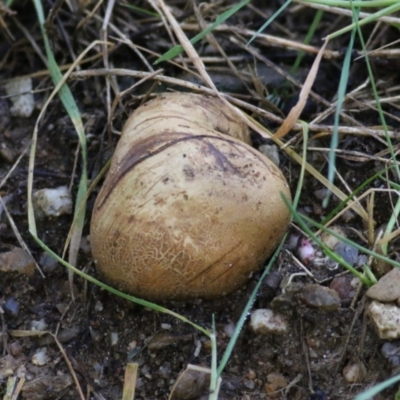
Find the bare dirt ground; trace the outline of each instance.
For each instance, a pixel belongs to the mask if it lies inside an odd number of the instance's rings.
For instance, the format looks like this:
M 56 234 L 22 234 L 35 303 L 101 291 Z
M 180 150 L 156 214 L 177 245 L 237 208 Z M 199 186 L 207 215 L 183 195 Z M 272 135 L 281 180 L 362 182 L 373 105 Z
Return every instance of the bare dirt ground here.
M 67 270 L 44 252 L 28 232 L 27 205 L 27 183 L 30 142 L 37 117 L 53 86 L 43 61 L 44 45 L 32 2 L 22 1 L 11 7 L 12 13 L 0 11 L 5 23 L 0 40 L 0 194 L 7 208 L 0 205 L 0 304 L 2 332 L 0 336 L 0 394 L 4 399 L 11 377 L 24 382 L 19 399 L 120 399 L 124 383 L 124 371 L 128 362 L 139 363 L 136 399 L 167 399 L 180 372 L 189 364 L 211 366 L 211 349 L 209 340 L 190 326 L 172 317 L 122 300 L 75 275 L 72 301 Z M 340 267 L 309 261 L 306 273 L 293 238 L 300 231 L 291 225 L 287 242 L 258 294 L 253 309 L 271 309 L 285 319 L 287 326 L 284 334 L 256 334 L 246 323 L 236 344 L 232 357 L 222 375 L 220 399 L 351 399 L 369 387 L 390 377 L 398 369 L 397 342 L 380 340 L 365 313 L 365 287 L 352 286 L 352 277 Z M 244 8 L 214 34 L 226 54 L 242 73 L 250 71 L 245 87 L 229 72 L 230 68 L 218 49 L 205 41 L 197 44 L 196 49 L 221 89 L 255 106 L 274 108 L 256 99 L 257 91 L 263 84 L 285 104 L 274 111 L 281 118 L 294 103 L 299 90 L 295 85 L 281 86 L 286 81 L 271 67 L 272 63 L 288 73 L 298 53 L 298 49 L 264 39 L 253 42 L 252 47 L 271 63 L 266 70 L 262 61 L 233 41 L 251 38 L 244 32 L 257 30 L 279 6 L 280 2 L 256 2 Z M 111 129 L 106 128 L 108 111 L 116 92 L 129 88 L 138 78 L 128 77 L 108 77 L 111 87 L 109 99 L 104 76 L 68 81 L 83 118 L 88 144 L 89 179 L 94 179 L 112 153 L 127 115 L 139 105 L 146 93 L 177 88 L 147 82 L 131 91 L 120 100 L 111 120 Z M 92 49 L 78 69 L 119 68 L 149 72 L 149 65 L 172 45 L 162 20 L 117 2 L 107 23 L 108 39 L 112 44 L 104 61 L 100 44 Z M 34 190 L 67 186 L 75 197 L 81 169 L 76 131 L 57 96 L 52 102 L 40 124 L 34 175 Z M 96 2 L 78 2 L 78 8 L 65 1 L 47 27 L 58 66 L 67 66 L 93 41 L 101 39 L 106 3 L 95 10 Z M 233 329 L 260 274 L 256 273 L 244 288 L 221 299 L 161 304 L 210 330 L 214 314 L 219 355 L 223 353 Z M 385 144 L 378 138 L 350 133 L 340 135 L 335 185 L 347 194 L 374 174 L 383 164 Z M 335 99 L 348 36 L 333 40 L 328 46 L 337 56 L 322 61 L 313 90 L 326 104 L 316 96 L 308 103 L 302 118 L 309 121 L 324 112 Z M 280 16 L 268 29 L 268 33 L 301 44 L 316 11 L 298 5 Z M 5 80 L 30 75 L 34 91 L 35 108 L 29 117 L 13 116 L 11 99 L 5 94 Z M 298 209 L 319 222 L 339 203 L 334 197 L 327 209 L 322 208 L 322 194 L 326 188 L 307 172 Z M 37 219 L 38 236 L 54 251 L 61 256 L 73 216 L 67 215 Z M 381 125 L 376 110 L 361 103 L 372 99 L 370 92 L 363 88 L 346 103 L 347 126 L 371 127 Z M 307 161 L 326 176 L 330 132 L 313 130 Z M 98 187 L 88 200 L 86 218 L 77 266 L 99 279 L 90 252 L 89 221 Z M 372 66 L 382 92 L 398 85 L 398 61 L 375 57 Z M 367 227 L 363 219 L 351 210 L 336 221 L 348 237 L 363 245 Z M 171 7 L 189 38 L 202 29 L 191 5 L 176 0 Z M 313 284 L 329 288 L 337 275 L 344 276 L 336 289 L 340 296 L 338 306 L 315 305 L 307 296 L 315 297 Z M 320 47 L 323 36 L 350 22 L 333 14 L 325 14 L 310 45 Z M 301 167 L 284 152 L 279 152 L 280 166 L 295 194 Z M 377 228 L 388 221 L 392 208 L 387 194 L 376 192 L 374 217 Z M 354 54 L 347 91 L 357 89 L 367 78 L 366 65 Z M 396 34 L 395 28 L 386 25 L 376 35 L 371 26 L 364 31 L 376 49 L 390 42 Z M 19 233 L 44 275 L 18 252 L 10 262 L 9 253 L 22 246 L 15 233 Z M 213 21 L 229 2 L 200 7 L 206 21 Z M 296 77 L 302 82 L 316 56 L 307 51 Z M 391 130 L 398 129 L 398 107 L 388 103 L 385 108 Z M 177 65 L 162 63 L 164 76 L 186 79 Z M 302 153 L 301 133 L 294 131 L 287 136 L 294 151 Z M 254 113 L 255 118 L 274 131 L 277 123 Z M 392 399 L 397 388 L 391 388 L 374 398 Z M 23 264 L 22 272 L 4 272 L 5 266 Z M 383 183 L 377 177 L 364 189 L 383 188 Z M 334 119 L 331 112 L 317 123 L 331 126 Z M 266 142 L 253 132 L 254 146 Z M 138 2 L 137 6 L 153 11 L 147 2 Z M 47 14 L 54 4 L 48 1 L 44 6 Z M 349 379 L 350 368 L 355 369 L 356 379 Z M 390 253 L 397 260 L 396 246 L 392 245 Z M 381 349 L 390 346 L 390 357 Z M 37 331 L 47 331 L 53 334 L 38 335 Z

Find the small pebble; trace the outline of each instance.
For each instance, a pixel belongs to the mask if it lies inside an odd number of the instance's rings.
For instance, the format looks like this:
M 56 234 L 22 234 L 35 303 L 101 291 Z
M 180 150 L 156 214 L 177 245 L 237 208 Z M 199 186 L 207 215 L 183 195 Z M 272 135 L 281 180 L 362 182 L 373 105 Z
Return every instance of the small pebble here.
M 348 364 L 343 370 L 343 376 L 348 383 L 352 383 L 361 382 L 365 376 L 366 372 L 364 365 L 361 363 L 354 363 L 352 364 Z
M 32 320 L 31 323 L 31 330 L 36 331 L 44 331 L 46 330 L 48 326 L 44 319 L 40 319 L 42 320 Z
M 49 358 L 47 354 L 47 348 L 43 347 L 45 348 L 39 348 L 32 358 L 32 362 L 34 365 L 41 366 L 45 365 L 49 360 Z
M 381 353 L 384 358 L 387 359 L 390 364 L 391 368 L 396 368 L 400 366 L 400 350 L 399 343 L 396 345 L 392 343 L 387 342 L 385 342 L 381 349 Z
M 23 350 L 23 349 L 22 345 L 18 342 L 14 341 L 15 342 L 10 343 L 9 348 L 10 353 L 14 356 L 17 356 L 21 354 Z
M 68 304 L 66 303 L 57 303 L 56 306 L 56 308 L 61 315 L 65 313 L 68 307 Z
M 99 331 L 90 327 L 89 330 L 91 337 L 92 338 L 94 342 L 100 342 L 103 336 L 102 335 Z
M 233 337 L 232 336 L 235 330 L 236 326 L 234 323 L 230 323 L 226 325 L 225 325 L 223 329 L 225 334 L 229 337 Z
M 267 276 L 264 281 L 264 285 L 269 288 L 272 289 L 277 289 L 279 286 L 283 278 L 283 276 L 281 272 L 277 270 L 272 270 Z
M 383 344 L 381 348 L 381 353 L 383 357 L 387 359 L 395 354 L 399 353 L 400 356 L 400 347 L 399 347 L 392 343 L 388 342 L 387 342 Z
M 169 400 L 180 400 L 197 399 L 206 394 L 210 383 L 211 369 L 189 364 L 185 371 L 180 374 L 171 391 L 170 395 Z
M 137 346 L 137 342 L 138 341 L 135 340 L 131 341 L 128 345 L 128 351 L 130 351 L 136 348 Z
M 4 311 L 9 315 L 14 316 L 14 317 L 18 315 L 20 308 L 18 301 L 16 301 L 14 297 L 10 297 L 4 302 L 3 307 Z
M 364 265 L 368 265 L 368 256 L 364 254 L 359 254 L 356 264 L 356 267 L 363 267 Z
M 352 298 L 356 295 L 357 282 L 360 282 L 359 279 L 349 274 L 348 275 L 336 276 L 331 282 L 329 287 L 337 292 L 339 296 L 342 300 L 347 300 Z
M 282 374 L 278 373 L 271 373 L 267 375 L 267 381 L 275 385 L 279 388 L 283 388 L 287 386 L 288 385 L 288 381 L 287 380 Z
M 102 302 L 98 300 L 97 300 L 95 304 L 95 311 L 99 312 L 103 311 L 104 307 Z
M 275 313 L 269 309 L 259 309 L 255 310 L 251 313 L 250 326 L 254 333 L 259 334 L 285 334 L 288 329 L 288 325 L 285 319 L 280 315 Z
M 252 380 L 245 379 L 243 382 L 243 385 L 249 390 L 254 390 L 255 386 L 255 382 Z
M 400 298 L 400 269 L 394 268 L 382 277 L 380 279 L 377 283 L 368 289 L 366 296 L 372 299 L 382 302 L 391 302 L 395 301 Z
M 357 263 L 358 259 L 358 250 L 354 247 L 348 244 L 343 242 L 340 242 L 336 244 L 334 248 L 334 252 L 343 258 L 346 262 L 352 266 L 353 266 Z
M 371 320 L 380 339 L 387 339 L 391 340 L 400 338 L 400 308 L 393 304 L 389 304 L 381 303 L 375 300 L 373 300 L 367 308 L 367 312 Z
M 110 335 L 110 340 L 111 346 L 115 346 L 118 342 L 118 332 L 111 332 Z
M 266 393 L 268 393 L 271 398 L 275 398 L 278 394 L 278 399 L 280 397 L 277 392 L 281 389 L 287 387 L 288 383 L 285 377 L 282 375 L 278 373 L 271 373 L 267 375 L 267 382 L 264 386 L 264 389 Z
M 7 95 L 12 96 L 11 100 L 13 104 L 10 110 L 11 115 L 18 117 L 22 117 L 26 118 L 30 117 L 34 109 L 35 104 L 34 97 L 32 93 L 32 82 L 31 78 L 26 78 L 24 79 L 18 79 L 18 80 L 9 82 L 4 85 Z
M 73 203 L 72 198 L 67 186 L 62 186 L 57 188 L 52 189 L 48 188 L 39 190 L 34 193 L 32 198 L 34 207 L 38 218 L 49 217 L 58 217 L 64 214 L 72 214 Z
M 309 306 L 317 308 L 326 311 L 334 311 L 338 309 L 340 305 L 340 297 L 336 291 L 327 287 L 316 284 L 310 284 L 305 286 L 299 296 L 302 301 Z
M 13 271 L 30 276 L 30 277 L 34 275 L 35 270 L 35 266 L 34 261 L 30 254 L 23 249 L 18 247 L 14 247 L 11 251 L 2 253 L 0 253 L 0 271 L 6 272 Z
M 15 155 L 14 151 L 8 147 L 7 147 L 5 143 L 2 143 L 0 146 L 0 157 L 4 159 L 7 162 L 11 164 L 14 161 Z
M 255 371 L 251 369 L 250 369 L 246 375 L 246 378 L 250 380 L 255 380 L 257 376 Z
M 348 223 L 356 217 L 356 214 L 350 210 L 347 210 L 342 214 L 341 219 L 344 221 L 342 222 Z
M 163 378 L 164 379 L 169 379 L 171 375 L 171 365 L 170 363 L 166 363 L 161 366 L 160 365 L 159 372 L 159 376 Z
M 59 265 L 57 260 L 49 254 L 44 252 L 41 256 L 39 262 L 44 272 L 50 273 L 54 271 L 58 266 Z

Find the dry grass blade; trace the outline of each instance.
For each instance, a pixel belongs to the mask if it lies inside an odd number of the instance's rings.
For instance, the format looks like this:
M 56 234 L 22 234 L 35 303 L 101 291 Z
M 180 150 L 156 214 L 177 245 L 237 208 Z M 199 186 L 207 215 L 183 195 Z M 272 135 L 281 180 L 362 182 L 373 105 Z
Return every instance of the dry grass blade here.
M 138 364 L 136 363 L 128 363 L 125 370 L 123 391 L 122 400 L 133 400 L 135 395 L 136 384 L 137 378 L 138 368 Z
M 17 386 L 14 391 L 14 393 L 11 399 L 12 400 L 17 400 L 18 397 L 21 391 L 26 379 L 23 375 L 19 380 Z
M 17 400 L 18 397 L 24 384 L 26 379 L 25 376 L 15 377 L 17 376 L 12 376 L 7 379 L 6 391 L 4 394 L 3 400 Z
M 79 396 L 81 400 L 86 400 L 81 387 L 79 381 L 70 361 L 64 349 L 61 344 L 58 340 L 56 336 L 50 332 L 48 332 L 54 339 L 66 363 L 75 383 Z
M 282 125 L 274 135 L 272 138 L 279 139 L 285 136 L 292 128 L 300 116 L 305 106 L 311 89 L 315 80 L 323 54 L 327 45 L 328 41 L 326 40 L 323 45 L 319 51 L 317 56 L 312 66 L 305 82 L 299 96 L 299 100 L 295 107 L 293 107 L 289 114 Z
M 218 91 L 206 70 L 205 66 L 192 44 L 189 40 L 172 14 L 169 9 L 165 4 L 163 0 L 158 1 L 160 7 L 167 18 L 173 29 L 180 43 L 193 63 L 206 84 L 218 94 Z

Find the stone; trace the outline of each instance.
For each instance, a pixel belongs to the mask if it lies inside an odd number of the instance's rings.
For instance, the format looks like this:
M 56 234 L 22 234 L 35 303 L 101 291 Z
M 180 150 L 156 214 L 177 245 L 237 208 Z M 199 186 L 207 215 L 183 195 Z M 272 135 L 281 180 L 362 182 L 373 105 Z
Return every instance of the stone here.
M 326 311 L 334 311 L 338 309 L 340 305 L 340 297 L 336 291 L 327 287 L 316 284 L 309 284 L 304 287 L 303 290 L 299 295 L 300 299 L 307 305 L 313 307 Z
M 71 214 L 72 212 L 73 204 L 72 197 L 67 186 L 62 186 L 52 189 L 48 188 L 39 190 L 34 193 L 32 198 L 34 207 L 37 214 L 38 218 L 49 217 L 58 217 L 64 214 Z
M 22 117 L 26 118 L 30 117 L 33 111 L 35 106 L 35 102 L 34 97 L 32 91 L 32 82 L 31 78 L 25 78 L 12 81 L 5 84 L 5 88 L 7 95 L 9 95 L 13 104 L 10 110 L 11 114 L 16 117 Z
M 206 394 L 209 387 L 211 374 L 211 370 L 209 368 L 188 364 L 186 370 L 181 373 L 174 385 L 171 391 L 170 395 L 169 400 L 192 400 L 197 399 L 203 395 Z
M 13 272 L 13 271 L 30 276 L 31 277 L 34 275 L 35 267 L 34 261 L 31 255 L 22 248 L 15 247 L 11 251 L 2 253 L 0 255 L 0 271 L 7 272 Z
M 259 334 L 285 334 L 288 329 L 288 325 L 285 319 L 280 315 L 276 313 L 269 309 L 258 309 L 251 312 L 250 326 L 254 333 Z
M 400 298 L 400 268 L 394 268 L 385 275 L 374 285 L 367 290 L 366 296 L 374 300 L 382 302 L 391 302 L 395 301 Z
M 383 303 L 373 300 L 367 308 L 367 312 L 369 316 L 380 339 L 384 339 L 391 340 L 395 339 L 400 338 L 400 308 L 393 304 L 387 304 Z
M 361 362 L 357 362 L 359 363 L 349 363 L 343 370 L 343 376 L 345 380 L 349 383 L 354 383 L 361 382 L 365 376 L 366 374 L 366 370 L 364 366 Z
M 335 245 L 334 250 L 336 254 L 343 258 L 346 262 L 352 266 L 353 266 L 357 263 L 358 259 L 358 249 L 348 244 L 343 242 L 340 242 Z
M 332 280 L 329 287 L 337 292 L 339 296 L 342 300 L 347 300 L 353 298 L 357 292 L 357 288 L 360 282 L 358 278 L 350 274 L 346 274 L 348 275 L 337 276 Z

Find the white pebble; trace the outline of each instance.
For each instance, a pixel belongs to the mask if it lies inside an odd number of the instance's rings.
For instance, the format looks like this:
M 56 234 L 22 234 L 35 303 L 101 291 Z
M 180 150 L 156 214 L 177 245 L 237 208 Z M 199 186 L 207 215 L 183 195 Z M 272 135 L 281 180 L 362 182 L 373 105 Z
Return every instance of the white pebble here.
M 38 217 L 44 216 L 48 216 L 57 217 L 63 214 L 71 214 L 73 205 L 72 197 L 67 187 L 66 186 L 62 186 L 54 189 L 43 189 L 39 190 L 33 194 L 33 202 L 35 207 L 35 211 L 39 214 Z
M 224 326 L 224 332 L 228 337 L 232 337 L 236 327 L 234 323 L 230 323 Z
M 365 366 L 361 363 L 357 363 L 353 364 L 348 364 L 343 370 L 343 376 L 348 383 L 354 383 L 362 381 L 366 373 Z
M 34 109 L 34 97 L 32 93 L 32 80 L 29 78 L 25 79 L 22 79 L 5 84 L 5 89 L 8 95 L 13 97 L 10 98 L 13 104 L 10 111 L 13 116 L 20 117 L 30 117 Z
M 111 332 L 110 334 L 110 338 L 111 346 L 113 346 L 117 344 L 118 342 L 118 332 Z
M 45 348 L 39 348 L 32 358 L 32 362 L 34 365 L 41 366 L 45 365 L 49 360 L 49 358 L 47 355 L 47 349 Z
M 260 309 L 254 310 L 251 314 L 250 325 L 251 329 L 257 334 L 283 334 L 287 332 L 288 328 L 288 324 L 282 316 L 275 313 L 269 309 Z
M 31 321 L 31 329 L 34 331 L 45 331 L 47 328 L 47 324 L 43 319 L 41 320 L 35 320 Z
M 385 304 L 374 300 L 372 301 L 367 310 L 370 317 L 372 321 L 376 331 L 380 339 L 395 339 L 400 338 L 400 308 L 393 304 Z

